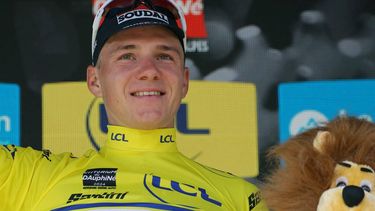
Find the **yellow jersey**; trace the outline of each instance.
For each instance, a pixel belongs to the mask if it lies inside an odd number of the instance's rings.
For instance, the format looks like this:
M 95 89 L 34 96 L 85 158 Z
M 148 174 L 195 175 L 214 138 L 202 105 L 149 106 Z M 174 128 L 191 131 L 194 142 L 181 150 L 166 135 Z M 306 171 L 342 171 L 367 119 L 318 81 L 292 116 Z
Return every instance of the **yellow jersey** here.
M 75 210 L 124 210 L 128 211 L 133 210 L 151 211 L 156 210 L 174 210 L 179 211 L 198 210 L 219 211 L 223 210 L 234 211 L 248 211 L 267 210 L 257 187 L 236 176 L 204 166 L 186 157 L 179 152 L 176 146 L 176 130 L 173 128 L 153 130 L 139 130 L 116 126 L 108 126 L 108 137 L 106 142 L 99 152 L 90 149 L 80 158 L 73 157 L 70 153 L 53 154 L 46 150 L 41 151 L 9 145 L 0 147 L 0 210 L 12 211 L 21 210 L 45 211 L 50 210 L 56 211 Z

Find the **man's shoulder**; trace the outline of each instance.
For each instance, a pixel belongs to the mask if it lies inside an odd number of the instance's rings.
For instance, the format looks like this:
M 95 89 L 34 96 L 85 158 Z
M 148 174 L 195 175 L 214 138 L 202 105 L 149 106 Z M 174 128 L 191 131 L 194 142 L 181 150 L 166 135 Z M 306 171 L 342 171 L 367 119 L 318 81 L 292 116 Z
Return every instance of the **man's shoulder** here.
M 71 152 L 55 153 L 54 153 L 47 149 L 42 149 L 42 150 L 31 148 L 33 147 L 24 147 L 12 145 L 0 145 L 0 159 L 4 160 L 4 159 L 13 161 L 14 162 L 38 162 L 42 161 L 57 162 L 64 160 L 78 159 Z M 82 158 L 86 158 L 94 155 L 95 154 L 94 150 L 88 150 L 82 157 Z
M 42 156 L 43 151 L 34 149 L 30 147 L 23 147 L 12 145 L 0 145 L 0 158 L 3 159 L 10 159 L 14 160 L 19 158 L 20 157 L 24 157 L 26 156 L 30 158 L 35 157 L 35 158 L 40 157 L 41 154 Z
M 246 179 L 224 171 L 203 165 L 199 164 L 201 167 L 200 173 L 218 190 L 222 193 L 225 193 L 225 197 L 229 200 L 236 202 L 233 204 L 248 204 L 250 210 L 268 210 L 266 206 L 261 198 L 261 194 L 259 189 L 257 185 L 252 181 L 247 181 Z
M 222 187 L 233 189 L 238 189 L 236 190 L 242 189 L 248 191 L 254 191 L 258 190 L 257 186 L 247 181 L 243 178 L 226 171 L 221 170 L 198 163 L 194 161 L 192 161 L 198 164 L 201 173 L 207 178 L 215 183 L 220 185 Z

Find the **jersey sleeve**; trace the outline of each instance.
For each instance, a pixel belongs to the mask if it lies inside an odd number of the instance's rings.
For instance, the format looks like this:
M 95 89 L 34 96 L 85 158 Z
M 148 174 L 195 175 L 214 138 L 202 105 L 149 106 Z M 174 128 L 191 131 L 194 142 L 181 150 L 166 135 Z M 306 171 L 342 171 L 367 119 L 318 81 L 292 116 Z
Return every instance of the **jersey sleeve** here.
M 46 184 L 49 176 L 50 178 L 50 173 L 41 176 L 44 178 L 34 178 L 42 175 L 37 173 L 42 167 L 44 172 L 51 172 L 59 166 L 55 163 L 62 163 L 59 161 L 64 160 L 64 157 L 69 157 L 67 153 L 54 157 L 46 150 L 41 151 L 32 149 L 31 147 L 26 148 L 9 145 L 5 146 L 0 146 L 0 197 L 1 201 L 0 206 L 0 210 L 20 210 L 24 205 L 25 201 L 33 197 L 30 193 L 31 182 L 36 180 L 35 179 L 43 180 L 45 181 L 38 186 L 41 188 Z
M 255 184 L 251 183 L 240 177 L 234 175 L 230 173 L 222 171 L 205 166 L 206 169 L 218 176 L 210 177 L 215 184 L 222 188 L 220 192 L 224 193 L 225 197 L 228 201 L 228 204 L 231 204 L 231 210 L 242 211 L 269 211 L 264 201 L 261 196 L 260 190 Z
M 0 210 L 19 210 L 26 196 L 29 185 L 30 184 L 36 162 L 41 155 L 35 150 L 31 150 L 28 148 L 17 147 L 13 145 L 8 145 L 6 146 L 0 146 L 0 197 L 3 201 L 0 205 Z

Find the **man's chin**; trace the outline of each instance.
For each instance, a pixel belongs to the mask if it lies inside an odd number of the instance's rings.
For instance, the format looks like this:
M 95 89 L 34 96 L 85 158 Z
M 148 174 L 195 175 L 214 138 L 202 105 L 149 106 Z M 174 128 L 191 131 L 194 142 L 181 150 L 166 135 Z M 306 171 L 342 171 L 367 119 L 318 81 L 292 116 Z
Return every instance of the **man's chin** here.
M 149 113 L 142 115 L 136 122 L 136 127 L 140 129 L 151 129 L 168 128 L 173 127 L 173 119 L 169 121 L 166 121 L 164 117 L 163 119 L 162 116 L 160 113 Z
M 160 124 L 159 122 L 139 122 L 138 124 L 134 124 L 133 128 L 138 129 L 145 130 L 149 130 L 165 128 L 169 128 L 170 127 L 164 124 Z

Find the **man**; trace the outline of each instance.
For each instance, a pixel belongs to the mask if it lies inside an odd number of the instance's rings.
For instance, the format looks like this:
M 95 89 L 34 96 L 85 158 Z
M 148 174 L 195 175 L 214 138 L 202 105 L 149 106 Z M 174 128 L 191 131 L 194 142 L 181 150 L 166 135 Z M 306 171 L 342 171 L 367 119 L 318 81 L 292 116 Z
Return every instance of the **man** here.
M 87 82 L 89 90 L 97 97 L 103 97 L 108 117 L 108 140 L 98 153 L 90 149 L 82 158 L 74 158 L 69 153 L 54 155 L 46 151 L 41 152 L 28 148 L 5 146 L 0 151 L 0 210 L 211 210 L 231 210 L 235 211 L 250 210 L 267 210 L 256 187 L 239 178 L 223 172 L 203 166 L 187 158 L 178 152 L 176 145 L 176 131 L 174 127 L 174 118 L 182 98 L 186 95 L 188 89 L 189 71 L 184 66 L 185 31 L 183 15 L 173 1 L 165 0 L 142 1 L 134 0 L 110 0 L 105 3 L 99 11 L 93 25 L 93 64 L 87 68 Z M 177 21 L 181 22 L 181 28 Z

